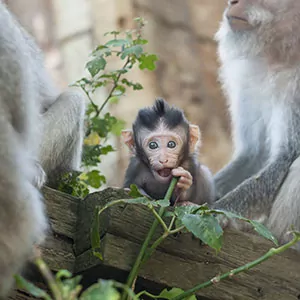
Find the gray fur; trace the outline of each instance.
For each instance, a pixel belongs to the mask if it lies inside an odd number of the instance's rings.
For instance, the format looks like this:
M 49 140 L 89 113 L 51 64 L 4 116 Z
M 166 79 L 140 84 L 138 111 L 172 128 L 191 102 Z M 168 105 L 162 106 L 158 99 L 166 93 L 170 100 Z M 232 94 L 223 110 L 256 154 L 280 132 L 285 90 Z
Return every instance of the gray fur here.
M 6 299 L 13 283 L 13 275 L 20 271 L 27 259 L 31 256 L 34 244 L 42 242 L 47 228 L 47 224 L 42 197 L 38 189 L 44 184 L 45 178 L 44 169 L 49 176 L 53 170 L 62 169 L 78 168 L 80 163 L 84 106 L 84 98 L 79 94 L 67 92 L 60 95 L 47 74 L 44 67 L 40 49 L 36 46 L 34 42 L 11 15 L 2 2 L 0 2 L 0 135 L 0 201 L 1 205 L 0 216 L 0 298 Z
M 224 90 L 228 97 L 232 123 L 233 140 L 235 149 L 232 161 L 215 175 L 215 179 L 219 200 L 215 203 L 214 208 L 232 211 L 243 215 L 249 218 L 259 220 L 265 223 L 281 242 L 285 242 L 287 238 L 286 232 L 293 226 L 300 230 L 300 168 L 299 164 L 300 144 L 300 61 L 299 53 L 300 37 L 298 29 L 300 25 L 300 7 L 299 2 L 290 0 L 284 1 L 265 1 L 257 0 L 246 2 L 246 14 L 253 25 L 260 24 L 247 32 L 235 32 L 231 30 L 224 13 L 223 21 L 216 36 L 219 43 L 219 53 L 221 64 L 220 76 Z

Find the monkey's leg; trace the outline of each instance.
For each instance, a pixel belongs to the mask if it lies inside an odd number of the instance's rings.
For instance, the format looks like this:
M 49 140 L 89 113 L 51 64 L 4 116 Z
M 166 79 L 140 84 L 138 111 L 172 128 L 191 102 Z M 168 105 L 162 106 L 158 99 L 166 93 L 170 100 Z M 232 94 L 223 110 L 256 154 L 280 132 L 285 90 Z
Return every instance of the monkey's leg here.
M 85 103 L 85 97 L 79 92 L 75 90 L 73 91 L 67 91 L 61 94 L 57 99 L 41 117 L 43 128 L 43 136 L 40 148 L 40 156 L 41 164 L 47 174 L 50 178 L 66 171 L 79 170 L 80 166 L 82 147 L 84 135 L 83 127 L 84 123 Z
M 214 208 L 222 210 L 235 212 L 251 219 L 259 219 L 267 217 L 280 187 L 289 171 L 291 165 L 295 158 L 293 154 L 286 153 L 281 155 L 274 161 L 270 163 L 259 173 L 246 180 L 235 189 L 213 205 Z
M 278 238 L 280 243 L 284 243 L 290 240 L 291 236 L 286 233 L 293 229 L 300 231 L 300 157 L 298 157 L 291 166 L 288 175 L 285 179 L 277 195 L 274 203 L 272 207 L 271 212 L 267 224 L 266 224 L 273 234 Z M 296 247 L 300 251 L 300 243 L 298 243 Z

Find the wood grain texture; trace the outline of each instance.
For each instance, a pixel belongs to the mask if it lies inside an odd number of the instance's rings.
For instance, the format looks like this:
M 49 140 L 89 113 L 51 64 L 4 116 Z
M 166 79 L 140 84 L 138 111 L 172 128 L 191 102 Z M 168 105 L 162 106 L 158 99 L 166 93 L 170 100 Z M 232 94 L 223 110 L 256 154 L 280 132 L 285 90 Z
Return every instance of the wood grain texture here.
M 104 258 L 102 262 L 92 254 L 90 242 L 90 230 L 94 215 L 95 206 L 101 206 L 110 201 L 130 197 L 121 189 L 109 188 L 101 192 L 91 194 L 84 200 L 77 199 L 45 187 L 44 192 L 50 222 L 52 230 L 41 249 L 45 260 L 53 270 L 64 268 L 76 273 L 91 274 L 94 281 L 102 277 L 107 277 L 105 271 L 109 267 L 123 274 L 129 271 L 138 253 L 144 239 L 154 218 L 145 206 L 139 205 L 119 205 L 111 207 L 100 217 L 101 249 Z M 172 286 L 188 289 L 217 275 L 238 267 L 259 257 L 272 247 L 272 243 L 256 235 L 234 231 L 226 231 L 222 251 L 218 254 L 207 246 L 202 245 L 189 234 L 183 234 L 169 237 L 163 242 L 147 264 L 142 269 L 140 274 L 146 285 Z M 223 300 L 250 300 L 254 299 L 273 300 L 297 300 L 300 294 L 300 255 L 295 251 L 291 249 L 278 256 L 274 257 L 260 265 L 231 279 L 223 281 L 198 293 L 200 299 Z M 28 299 L 22 293 L 11 299 Z M 155 237 L 162 232 L 160 227 Z

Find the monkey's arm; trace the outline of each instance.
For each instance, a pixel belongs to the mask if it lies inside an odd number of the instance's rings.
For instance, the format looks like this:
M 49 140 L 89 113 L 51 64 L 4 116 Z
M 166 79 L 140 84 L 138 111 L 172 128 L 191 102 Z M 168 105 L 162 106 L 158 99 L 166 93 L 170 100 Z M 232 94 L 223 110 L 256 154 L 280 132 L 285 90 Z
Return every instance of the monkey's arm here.
M 61 94 L 57 99 L 40 118 L 43 126 L 43 139 L 40 148 L 40 158 L 41 164 L 47 174 L 54 179 L 59 173 L 74 170 L 80 170 L 81 154 L 84 133 L 83 130 L 84 115 L 85 109 L 85 99 L 83 95 L 75 90 L 73 91 L 67 91 Z
M 213 205 L 213 208 L 218 209 L 235 212 L 249 218 L 257 218 L 263 215 L 269 210 L 282 183 L 287 174 L 292 163 L 296 157 L 294 153 L 283 153 L 275 160 L 271 162 L 255 176 L 253 176 L 246 180 L 231 192 L 227 194 Z
M 261 163 L 259 159 L 246 153 L 242 153 L 239 155 L 217 173 L 214 176 L 214 181 L 216 186 L 217 194 L 218 199 L 222 197 L 226 194 L 231 191 L 235 188 L 241 183 L 256 173 L 260 169 Z

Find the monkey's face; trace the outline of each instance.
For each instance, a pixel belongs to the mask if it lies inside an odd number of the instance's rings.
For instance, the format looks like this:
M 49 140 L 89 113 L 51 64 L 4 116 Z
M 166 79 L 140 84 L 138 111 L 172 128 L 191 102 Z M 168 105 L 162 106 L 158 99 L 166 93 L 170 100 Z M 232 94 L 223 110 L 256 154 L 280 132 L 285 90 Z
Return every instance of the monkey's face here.
M 163 182 L 168 182 L 172 177 L 171 173 L 172 169 L 178 167 L 180 163 L 183 149 L 184 141 L 181 135 L 174 131 L 169 131 L 165 129 L 161 130 L 158 130 L 154 132 L 147 136 L 143 139 L 142 146 L 150 164 L 151 170 L 154 176 L 158 181 Z
M 293 56 L 294 52 L 298 52 L 300 41 L 299 26 L 300 28 L 300 1 L 296 0 L 230 0 L 223 16 L 223 21 L 217 34 L 216 39 L 227 48 L 234 48 L 234 55 L 244 56 L 249 54 L 271 56 L 271 60 L 280 57 L 288 58 Z

